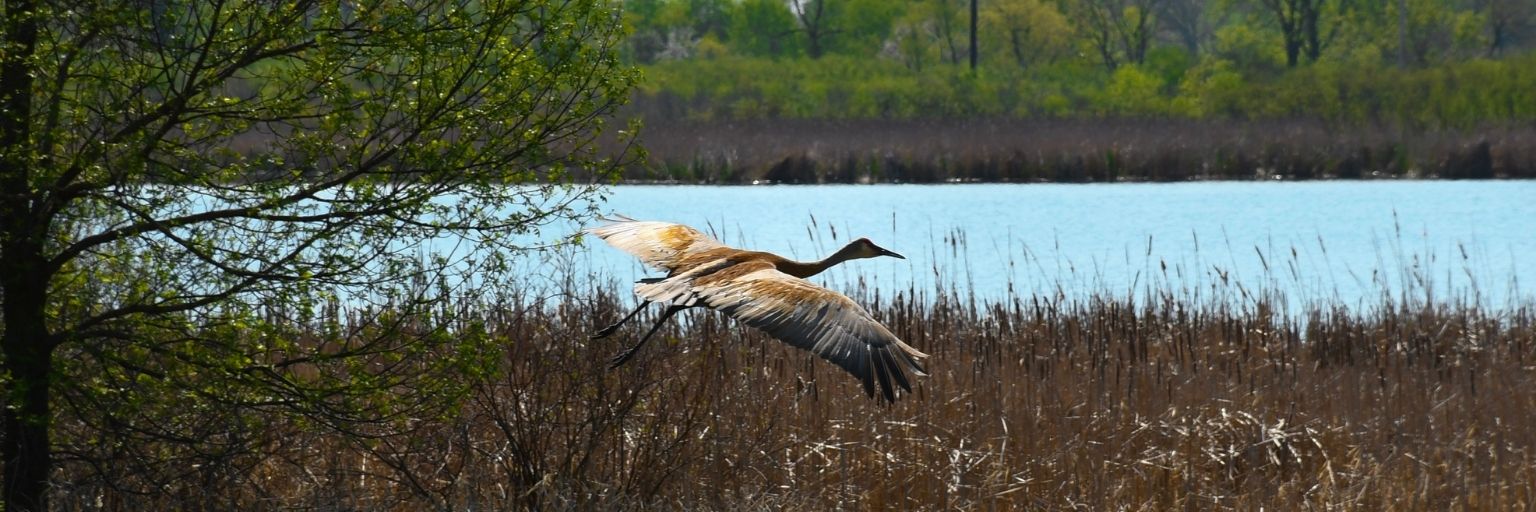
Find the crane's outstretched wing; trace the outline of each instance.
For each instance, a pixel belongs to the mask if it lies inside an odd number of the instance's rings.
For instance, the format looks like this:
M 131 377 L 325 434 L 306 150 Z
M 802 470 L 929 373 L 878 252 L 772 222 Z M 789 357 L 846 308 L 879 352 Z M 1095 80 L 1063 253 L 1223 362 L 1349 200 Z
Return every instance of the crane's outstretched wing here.
M 867 394 L 873 398 L 877 379 L 883 396 L 888 401 L 896 400 L 892 381 L 909 393 L 911 389 L 905 370 L 910 370 L 919 375 L 927 375 L 919 361 L 927 355 L 904 343 L 855 302 L 843 295 L 781 272 L 768 262 L 748 262 L 693 280 L 692 291 L 704 303 L 795 347 L 807 350 L 840 367 L 860 379 Z
M 604 225 L 586 229 L 586 233 L 593 234 L 616 248 L 632 254 L 651 267 L 671 272 L 679 268 L 687 257 L 713 249 L 727 248 L 724 244 L 687 225 L 655 221 L 640 221 L 620 216 L 602 219 L 610 222 Z

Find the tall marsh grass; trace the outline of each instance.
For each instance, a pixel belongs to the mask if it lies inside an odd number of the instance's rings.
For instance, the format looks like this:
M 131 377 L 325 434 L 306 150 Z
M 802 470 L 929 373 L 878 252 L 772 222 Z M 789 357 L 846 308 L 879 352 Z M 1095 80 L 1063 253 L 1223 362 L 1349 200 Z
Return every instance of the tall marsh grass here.
M 936 283 L 890 293 L 871 291 L 853 273 L 835 282 L 907 342 L 932 355 L 927 376 L 893 406 L 864 398 L 854 380 L 835 368 L 712 312 L 695 311 L 672 323 L 629 365 L 610 372 L 605 364 L 660 312 L 652 310 L 608 340 L 588 340 L 595 328 L 617 320 L 632 303 L 626 285 L 566 270 L 546 285 L 511 285 L 495 299 L 456 305 L 461 317 L 439 328 L 451 331 L 472 323 L 503 343 L 496 371 L 477 381 L 465 404 L 447 418 L 423 418 L 411 435 L 359 440 L 312 433 L 296 423 L 260 433 L 264 456 L 236 459 L 215 487 L 187 481 L 156 495 L 132 495 L 74 480 L 60 503 L 70 509 L 196 508 L 207 502 L 235 508 L 299 508 L 323 510 L 691 509 L 728 510 L 1168 509 L 1503 510 L 1536 508 L 1536 304 L 1524 299 L 1493 307 L 1466 295 L 1424 288 L 1384 294 L 1368 304 L 1308 303 L 1295 309 L 1280 290 L 1226 290 L 1220 282 L 1189 288 L 1165 281 L 1130 289 L 979 298 L 935 267 Z M 956 255 L 965 251 L 963 234 L 953 234 Z

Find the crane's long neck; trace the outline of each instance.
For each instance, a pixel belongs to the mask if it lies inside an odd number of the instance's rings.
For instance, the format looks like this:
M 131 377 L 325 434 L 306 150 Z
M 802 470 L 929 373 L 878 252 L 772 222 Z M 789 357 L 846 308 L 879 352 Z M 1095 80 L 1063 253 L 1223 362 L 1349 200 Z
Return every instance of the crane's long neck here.
M 816 275 L 829 268 L 850 259 L 854 259 L 858 249 L 855 245 L 850 244 L 824 259 L 816 262 L 801 262 L 786 260 L 776 265 L 779 270 L 799 278 L 806 278 Z

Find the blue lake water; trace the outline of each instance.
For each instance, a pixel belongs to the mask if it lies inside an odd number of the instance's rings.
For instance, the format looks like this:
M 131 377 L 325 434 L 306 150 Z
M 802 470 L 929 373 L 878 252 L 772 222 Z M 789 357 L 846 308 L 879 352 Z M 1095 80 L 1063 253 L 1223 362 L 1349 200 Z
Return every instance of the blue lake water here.
M 1099 291 L 1141 293 L 1151 287 L 1220 300 L 1262 290 L 1279 290 L 1293 303 L 1374 304 L 1384 293 L 1478 300 L 1492 306 L 1532 300 L 1525 284 L 1536 277 L 1536 181 L 1321 181 L 1317 182 L 1201 182 L 1166 184 L 1013 184 L 763 186 L 613 186 L 603 210 L 641 219 L 674 221 L 693 225 L 734 246 L 769 251 L 804 260 L 818 259 L 860 236 L 908 257 L 904 260 L 886 258 L 849 262 L 813 280 L 844 291 L 861 286 L 884 294 L 913 289 L 931 291 L 940 285 L 988 300 L 1048 293 L 1075 299 Z M 653 274 L 624 254 L 591 238 L 567 262 L 582 271 L 624 282 Z

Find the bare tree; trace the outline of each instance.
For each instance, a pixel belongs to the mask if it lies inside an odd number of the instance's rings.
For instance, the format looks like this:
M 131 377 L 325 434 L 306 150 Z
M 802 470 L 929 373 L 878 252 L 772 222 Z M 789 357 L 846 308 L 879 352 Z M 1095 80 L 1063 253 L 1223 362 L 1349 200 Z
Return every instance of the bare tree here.
M 957 2 L 965 0 L 934 0 L 933 6 L 934 24 L 941 42 L 945 58 L 952 64 L 959 65 L 964 54 L 961 49 L 957 32 L 964 30 L 960 25 L 961 21 L 961 8 Z
M 1324 41 L 1319 28 L 1320 19 L 1328 0 L 1259 0 L 1264 9 L 1274 16 L 1282 35 L 1288 66 L 1295 67 L 1304 56 L 1308 62 L 1314 62 L 1320 57 Z
M 1052 60 L 1069 49 L 1072 28 L 1067 22 L 1065 16 L 1051 4 L 1037 0 L 1002 0 L 988 3 L 988 9 L 984 12 L 982 22 L 991 46 L 1011 59 L 1021 68 L 1026 68 L 1040 62 Z
M 1220 21 L 1213 21 L 1209 0 L 1162 0 L 1161 7 L 1158 13 L 1158 20 L 1170 32 L 1177 37 L 1191 57 L 1200 55 L 1213 36 L 1215 27 L 1220 25 Z
M 1123 63 L 1141 64 L 1144 60 L 1155 28 L 1155 12 L 1159 10 L 1163 0 L 1082 0 L 1071 3 L 1071 13 L 1077 18 L 1080 34 L 1094 47 L 1106 69 L 1113 70 Z
M 1536 4 L 1527 0 L 1474 0 L 1474 7 L 1484 14 L 1485 30 L 1488 40 L 1486 56 L 1495 57 L 1503 55 L 1512 49 L 1520 48 L 1522 44 L 1536 41 Z
M 827 5 L 830 0 L 808 0 L 804 2 L 800 0 L 792 0 L 793 11 L 807 40 L 807 55 L 813 59 L 819 58 L 825 53 L 827 40 L 834 35 L 837 31 L 833 29 L 827 17 L 828 12 Z

